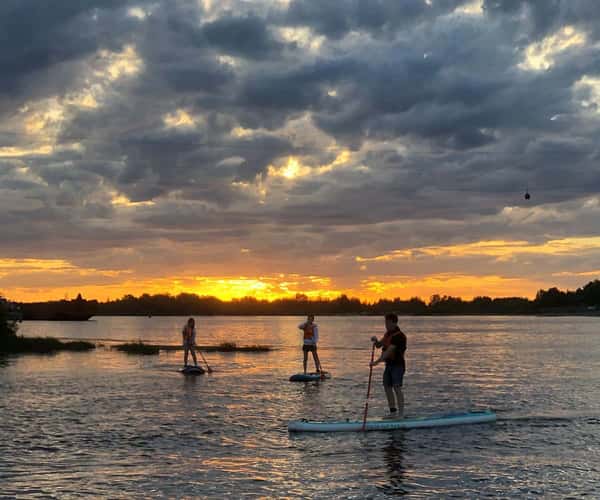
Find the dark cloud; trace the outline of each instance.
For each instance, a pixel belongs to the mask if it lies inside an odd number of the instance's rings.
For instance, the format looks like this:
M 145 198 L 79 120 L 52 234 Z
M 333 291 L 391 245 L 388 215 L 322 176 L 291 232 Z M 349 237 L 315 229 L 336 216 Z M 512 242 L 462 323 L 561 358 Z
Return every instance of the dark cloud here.
M 193 0 L 134 2 L 104 0 L 50 3 L 27 0 L 0 3 L 0 189 L 0 207 L 7 215 L 0 223 L 2 250 L 12 254 L 24 242 L 48 256 L 55 250 L 76 255 L 106 248 L 152 247 L 159 240 L 183 245 L 201 241 L 205 254 L 239 253 L 239 247 L 251 247 L 257 269 L 268 269 L 267 254 L 276 250 L 282 263 L 290 254 L 300 267 L 308 242 L 318 258 L 343 254 L 343 264 L 352 263 L 352 252 L 475 240 L 505 238 L 543 239 L 548 235 L 595 234 L 584 200 L 599 192 L 597 90 L 581 83 L 583 77 L 599 78 L 600 56 L 594 45 L 600 34 L 600 3 L 582 0 L 515 1 L 484 0 L 482 15 L 456 11 L 466 0 L 393 0 L 291 1 L 288 6 L 273 2 L 206 4 Z M 569 25 L 585 34 L 588 43 L 555 51 L 547 69 L 534 70 L 523 65 L 526 47 Z M 534 213 L 511 220 L 505 207 L 523 206 L 522 192 L 529 185 Z M 299 170 L 274 174 L 269 167 L 284 169 L 292 155 Z M 74 96 L 89 94 L 96 99 L 95 105 L 80 105 Z M 346 164 L 329 167 L 342 152 L 352 151 Z M 144 9 L 139 19 L 131 15 L 130 6 Z M 120 60 L 133 53 L 137 61 Z M 48 98 L 59 111 L 48 110 Z
M 7 0 L 0 4 L 0 108 L 6 109 L 6 98 L 23 97 L 25 93 L 43 95 L 64 90 L 77 75 L 78 67 L 77 63 L 100 48 L 115 49 L 123 45 L 131 37 L 128 31 L 131 26 L 122 13 L 128 2 L 113 0 L 93 0 L 53 3 L 37 0 Z
M 284 48 L 284 44 L 274 38 L 264 20 L 256 16 L 238 17 L 228 16 L 205 24 L 201 31 L 210 45 L 228 54 L 255 59 L 261 59 L 274 56 Z
M 291 25 L 309 26 L 317 32 L 333 39 L 340 39 L 351 31 L 364 31 L 377 35 L 387 33 L 391 35 L 396 35 L 396 30 L 401 27 L 411 25 L 450 12 L 463 2 L 459 0 L 444 0 L 432 2 L 430 6 L 424 0 L 406 0 L 402 2 L 391 0 L 341 0 L 337 2 L 322 2 L 311 0 L 292 0 L 285 15 L 285 22 Z
M 584 29 L 597 38 L 600 34 L 600 29 L 598 23 L 600 19 L 600 4 L 591 0 L 549 0 L 545 1 L 529 0 L 483 0 L 484 10 L 491 16 L 497 16 L 507 22 L 518 26 L 529 40 L 538 40 L 568 25 L 574 25 Z

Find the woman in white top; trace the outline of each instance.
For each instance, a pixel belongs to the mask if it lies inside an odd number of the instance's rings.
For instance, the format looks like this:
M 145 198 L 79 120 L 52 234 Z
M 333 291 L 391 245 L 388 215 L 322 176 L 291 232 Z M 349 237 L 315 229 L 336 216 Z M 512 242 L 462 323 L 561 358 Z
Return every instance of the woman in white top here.
M 196 336 L 195 321 L 193 318 L 189 318 L 187 323 L 184 327 L 182 331 L 182 340 L 184 351 L 184 366 L 188 366 L 188 354 L 191 352 L 195 367 L 198 366 L 195 350 L 196 340 Z
M 303 331 L 303 361 L 304 375 L 307 371 L 307 363 L 308 353 L 312 352 L 315 367 L 317 374 L 322 372 L 321 366 L 317 351 L 317 345 L 319 337 L 318 327 L 316 323 L 314 323 L 314 315 L 307 315 L 307 321 L 299 325 L 298 328 Z

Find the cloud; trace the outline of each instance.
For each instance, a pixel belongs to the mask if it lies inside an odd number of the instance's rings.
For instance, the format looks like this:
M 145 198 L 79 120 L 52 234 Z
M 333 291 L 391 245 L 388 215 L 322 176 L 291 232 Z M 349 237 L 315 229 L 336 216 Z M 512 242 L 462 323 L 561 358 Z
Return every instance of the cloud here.
M 555 281 L 568 285 L 599 268 L 596 242 L 599 182 L 600 6 L 588 1 L 437 0 L 320 2 L 309 0 L 239 2 L 89 0 L 50 7 L 33 0 L 7 1 L 0 4 L 0 144 L 1 258 L 59 259 L 85 269 L 99 269 L 108 257 L 152 288 L 152 280 L 170 287 L 169 275 L 218 276 L 233 288 L 240 275 L 251 281 L 275 273 L 328 277 L 330 289 L 372 293 L 360 283 L 394 283 L 385 276 L 409 276 L 413 287 L 437 273 L 451 272 L 453 276 L 492 276 L 523 289 Z M 434 283 L 449 290 L 458 284 L 444 279 Z M 515 273 L 531 273 L 531 280 L 516 281 Z M 492 290 L 508 289 L 483 279 Z M 529 202 L 522 197 L 526 187 L 532 193 Z M 133 280 L 112 286 L 134 287 Z
M 221 51 L 231 55 L 255 59 L 262 59 L 270 56 L 274 56 L 283 49 L 284 45 L 272 36 L 264 20 L 256 16 L 241 17 L 225 16 L 203 25 L 202 32 L 211 45 Z
M 412 249 L 398 250 L 392 253 L 370 257 L 356 257 L 357 262 L 384 262 L 399 259 L 411 259 L 426 256 L 447 256 L 452 257 L 475 256 L 490 256 L 502 260 L 525 254 L 544 255 L 557 255 L 570 254 L 581 255 L 584 251 L 600 251 L 600 237 L 590 237 L 586 238 L 566 238 L 558 240 L 550 240 L 541 244 L 531 244 L 525 241 L 479 241 L 471 243 L 446 246 L 416 248 Z
M 525 51 L 525 60 L 518 65 L 523 69 L 533 71 L 540 70 L 549 70 L 555 63 L 555 57 L 571 48 L 584 46 L 586 43 L 585 33 L 579 32 L 571 26 L 565 26 L 555 34 L 548 36 L 541 41 L 530 44 Z

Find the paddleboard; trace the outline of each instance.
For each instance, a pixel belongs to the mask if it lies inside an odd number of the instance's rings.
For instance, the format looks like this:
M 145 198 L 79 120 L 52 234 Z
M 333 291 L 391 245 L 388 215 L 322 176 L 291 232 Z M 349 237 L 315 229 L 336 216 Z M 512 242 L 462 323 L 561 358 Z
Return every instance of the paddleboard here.
M 323 372 L 321 373 L 306 373 L 308 374 L 301 373 L 295 374 L 291 376 L 289 380 L 293 382 L 303 382 L 316 381 L 331 378 L 331 374 L 328 372 Z
M 180 373 L 187 375 L 200 375 L 205 373 L 205 370 L 201 367 L 197 366 L 193 366 L 187 365 L 189 366 L 186 366 L 180 370 L 179 369 Z
M 496 414 L 490 410 L 484 410 L 482 411 L 476 411 L 453 413 L 424 417 L 393 420 L 375 419 L 367 420 L 365 431 L 383 431 L 403 429 L 425 428 L 496 422 Z M 363 430 L 363 421 L 339 421 L 323 422 L 303 420 L 297 420 L 288 422 L 288 431 L 293 432 L 358 432 Z

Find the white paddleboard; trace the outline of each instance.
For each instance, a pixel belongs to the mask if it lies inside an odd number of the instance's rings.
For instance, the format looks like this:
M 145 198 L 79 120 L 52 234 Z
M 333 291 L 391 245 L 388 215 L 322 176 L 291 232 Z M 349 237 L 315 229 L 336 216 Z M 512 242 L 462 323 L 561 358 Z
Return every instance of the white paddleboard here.
M 476 411 L 453 413 L 424 417 L 393 420 L 385 420 L 381 419 L 375 420 L 367 420 L 364 431 L 384 431 L 402 429 L 424 428 L 496 422 L 496 414 L 490 410 Z M 288 431 L 293 432 L 358 432 L 363 430 L 363 421 L 339 421 L 323 422 L 303 420 L 296 420 L 288 422 Z

